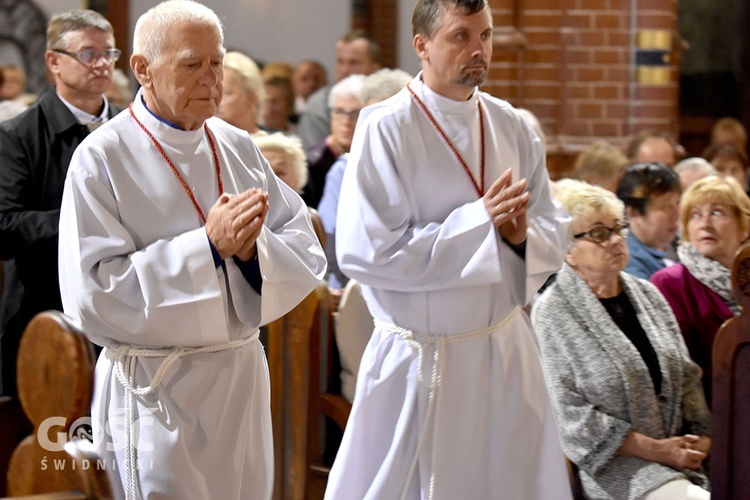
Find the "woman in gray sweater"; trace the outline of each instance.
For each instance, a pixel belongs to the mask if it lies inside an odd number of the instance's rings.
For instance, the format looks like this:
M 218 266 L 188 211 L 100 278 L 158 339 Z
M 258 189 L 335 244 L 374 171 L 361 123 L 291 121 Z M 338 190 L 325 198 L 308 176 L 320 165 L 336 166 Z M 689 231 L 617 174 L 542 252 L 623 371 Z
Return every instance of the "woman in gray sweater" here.
M 557 417 L 564 453 L 579 468 L 584 494 L 590 498 L 637 499 L 694 499 L 709 498 L 708 480 L 701 466 L 710 448 L 710 416 L 700 381 L 700 368 L 690 359 L 675 318 L 667 302 L 652 284 L 622 272 L 629 258 L 623 234 L 623 205 L 611 192 L 580 182 L 574 182 L 558 190 L 557 197 L 574 218 L 568 229 L 570 245 L 564 266 L 553 284 L 543 293 L 532 309 L 532 320 L 540 342 L 544 367 Z

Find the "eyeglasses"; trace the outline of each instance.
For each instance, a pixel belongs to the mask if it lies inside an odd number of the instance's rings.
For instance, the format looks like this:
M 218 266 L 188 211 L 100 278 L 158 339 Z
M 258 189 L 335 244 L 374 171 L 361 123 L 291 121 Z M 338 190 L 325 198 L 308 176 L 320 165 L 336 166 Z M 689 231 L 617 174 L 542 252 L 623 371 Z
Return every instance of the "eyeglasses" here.
M 353 119 L 357 119 L 359 114 L 361 110 L 360 109 L 348 110 L 341 108 L 336 107 L 331 110 L 333 115 L 341 118 L 346 117 Z
M 102 58 L 108 63 L 114 63 L 120 58 L 121 52 L 119 49 L 111 48 L 113 49 L 106 49 L 102 51 L 91 49 L 75 52 L 70 52 L 60 49 L 52 49 L 52 51 L 72 57 L 76 59 L 80 62 L 86 65 L 89 65 Z
M 622 236 L 623 231 L 629 227 L 628 222 L 619 222 L 613 229 L 605 226 L 596 226 L 588 231 L 573 235 L 573 239 L 579 239 L 587 235 L 593 242 L 601 244 L 607 242 L 611 237 L 614 232 Z

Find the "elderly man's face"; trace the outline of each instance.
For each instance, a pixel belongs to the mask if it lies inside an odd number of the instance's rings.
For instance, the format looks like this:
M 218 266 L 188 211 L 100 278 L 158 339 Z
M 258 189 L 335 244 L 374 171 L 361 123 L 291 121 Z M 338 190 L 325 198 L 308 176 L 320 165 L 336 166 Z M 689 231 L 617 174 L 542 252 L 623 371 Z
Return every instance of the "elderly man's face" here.
M 157 65 L 148 64 L 148 79 L 141 82 L 143 86 L 147 105 L 157 115 L 187 130 L 194 130 L 202 126 L 203 122 L 215 114 L 222 98 L 223 60 L 224 51 L 220 35 L 216 27 L 184 23 L 170 32 L 164 43 L 163 51 Z

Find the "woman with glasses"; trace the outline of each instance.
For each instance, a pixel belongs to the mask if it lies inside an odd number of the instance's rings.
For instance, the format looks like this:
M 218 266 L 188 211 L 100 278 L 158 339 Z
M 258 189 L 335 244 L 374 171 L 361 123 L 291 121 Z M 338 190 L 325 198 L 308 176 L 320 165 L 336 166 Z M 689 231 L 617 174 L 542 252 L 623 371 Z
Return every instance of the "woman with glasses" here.
M 581 182 L 572 182 L 561 187 L 555 196 L 573 216 L 568 231 L 570 244 L 564 264 L 555 281 L 535 303 L 530 316 L 540 342 L 544 367 L 560 431 L 563 450 L 580 471 L 581 485 L 587 498 L 646 499 L 688 499 L 710 498 L 706 488 L 708 481 L 701 467 L 710 447 L 710 414 L 704 398 L 698 366 L 690 360 L 676 321 L 666 301 L 652 284 L 623 272 L 629 257 L 623 231 L 624 204 L 610 191 Z
M 306 149 L 306 155 L 309 167 L 310 177 L 308 183 L 303 191 L 302 196 L 309 206 L 317 208 L 323 194 L 326 180 L 326 175 L 338 158 L 345 153 L 349 152 L 353 138 L 355 128 L 360 110 L 363 106 L 362 87 L 365 75 L 355 74 L 345 78 L 334 85 L 329 94 L 328 101 L 331 123 L 329 135 L 320 142 Z
M 667 299 L 676 317 L 691 356 L 703 370 L 703 382 L 709 405 L 711 400 L 711 361 L 713 340 L 720 326 L 728 319 L 739 313 L 739 307 L 733 293 L 730 272 L 736 252 L 750 236 L 750 200 L 738 182 L 734 178 L 713 176 L 702 179 L 693 184 L 683 195 L 680 206 L 680 224 L 681 242 L 678 248 L 681 263 L 653 274 L 651 280 Z

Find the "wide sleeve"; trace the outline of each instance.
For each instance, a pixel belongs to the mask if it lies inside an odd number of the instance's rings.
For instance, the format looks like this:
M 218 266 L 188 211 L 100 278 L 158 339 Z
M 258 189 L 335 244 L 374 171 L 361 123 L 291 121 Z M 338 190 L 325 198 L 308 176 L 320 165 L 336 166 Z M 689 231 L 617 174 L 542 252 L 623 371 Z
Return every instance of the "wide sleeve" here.
M 61 289 L 65 312 L 81 322 L 86 333 L 96 342 L 105 345 L 121 343 L 148 347 L 197 346 L 224 343 L 234 339 L 238 332 L 231 330 L 229 307 L 243 323 L 253 328 L 280 315 L 295 306 L 319 281 L 325 268 L 323 253 L 312 229 L 307 212 L 298 196 L 290 190 L 284 190 L 272 175 L 268 184 L 270 210 L 258 241 L 258 259 L 263 282 L 262 297 L 253 289 L 232 260 L 216 268 L 205 228 L 194 223 L 193 216 L 174 212 L 161 224 L 146 220 L 123 219 L 120 212 L 123 203 L 128 203 L 130 211 L 143 195 L 137 186 L 112 186 L 106 167 L 124 168 L 99 150 L 85 143 L 77 149 L 66 180 L 61 211 L 59 259 Z M 263 163 L 266 174 L 271 167 Z M 154 220 L 161 214 L 152 213 Z
M 544 147 L 536 133 L 520 118 L 516 116 L 520 122 L 518 130 L 519 158 L 519 172 L 514 175 L 514 181 L 524 177 L 528 180 L 527 189 L 531 195 L 527 213 L 528 225 L 525 258 L 521 263 L 508 258 L 504 269 L 509 269 L 515 273 L 517 282 L 526 284 L 520 292 L 524 298 L 523 304 L 529 303 L 534 296 L 543 286 L 549 277 L 560 270 L 569 244 L 567 233 L 567 228 L 571 220 L 570 215 L 560 204 L 553 200 L 550 191 L 550 180 L 546 165 L 546 157 Z M 507 256 L 507 252 L 502 252 L 500 256 Z
M 257 243 L 259 263 L 263 281 L 261 298 L 261 324 L 266 324 L 282 316 L 292 309 L 308 295 L 324 278 L 327 268 L 325 254 L 312 225 L 309 210 L 299 195 L 273 175 L 271 168 L 266 161 L 262 160 L 268 181 L 268 190 L 270 207 L 266 222 Z M 253 301 L 257 295 L 243 278 L 237 286 Z M 244 318 L 239 309 L 240 319 L 250 322 L 253 318 Z M 239 281 L 239 275 L 234 275 Z
M 379 125 L 378 120 L 359 118 L 352 150 L 342 184 L 337 221 L 336 244 L 339 266 L 346 275 L 371 287 L 402 292 L 421 292 L 506 283 L 509 288 L 523 286 L 525 290 L 516 290 L 520 300 L 530 299 L 550 274 L 559 270 L 567 244 L 565 231 L 568 221 L 568 214 L 552 202 L 549 196 L 548 180 L 541 155 L 530 171 L 529 227 L 525 262 L 501 240 L 481 199 L 461 202 L 455 190 L 445 185 L 434 191 L 422 186 L 430 172 L 430 164 L 398 167 L 403 162 L 427 162 L 428 153 L 420 150 L 424 146 L 393 124 Z M 448 207 L 443 217 L 428 217 L 425 206 L 432 202 Z
M 630 423 L 600 410 L 593 402 L 587 400 L 581 384 L 597 382 L 589 380 L 580 372 L 581 354 L 595 355 L 595 350 L 579 341 L 586 335 L 584 331 L 564 309 L 559 301 L 554 301 L 551 295 L 558 292 L 554 288 L 546 291 L 533 307 L 531 317 L 534 328 L 540 343 L 543 366 L 561 437 L 561 442 L 565 455 L 581 469 L 592 477 L 603 470 L 615 456 L 631 428 Z

